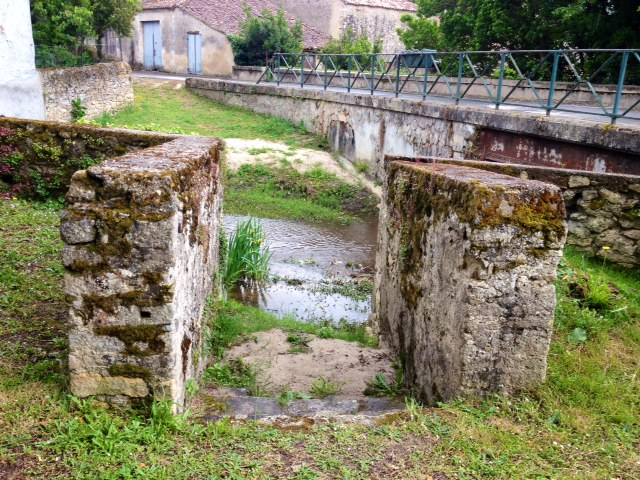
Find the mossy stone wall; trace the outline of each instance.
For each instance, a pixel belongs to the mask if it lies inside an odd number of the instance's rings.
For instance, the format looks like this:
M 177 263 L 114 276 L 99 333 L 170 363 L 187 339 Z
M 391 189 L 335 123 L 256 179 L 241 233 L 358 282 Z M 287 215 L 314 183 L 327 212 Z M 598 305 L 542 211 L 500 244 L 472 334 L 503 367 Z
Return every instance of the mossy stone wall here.
M 404 366 L 406 380 L 422 399 L 432 404 L 468 394 L 511 393 L 523 388 L 530 388 L 544 380 L 555 306 L 555 275 L 566 237 L 565 210 L 560 189 L 551 185 L 454 165 L 390 162 L 381 213 L 372 328 L 399 354 Z
M 435 162 L 473 167 L 515 177 L 536 180 L 556 185 L 562 190 L 567 213 L 568 227 L 567 243 L 580 251 L 627 268 L 638 268 L 640 264 L 640 176 L 577 171 L 565 169 L 464 160 L 433 160 L 425 158 L 411 160 L 426 163 Z M 393 156 L 390 161 L 403 159 Z
M 155 398 L 167 398 L 179 406 L 184 404 L 186 380 L 197 377 L 203 365 L 203 340 L 205 335 L 202 316 L 206 300 L 211 291 L 214 272 L 219 268 L 219 235 L 221 224 L 220 142 L 214 139 L 194 137 L 182 137 L 175 140 L 125 155 L 75 173 L 67 195 L 68 206 L 62 217 L 61 234 L 64 243 L 65 291 L 70 313 L 69 354 L 71 392 L 78 397 L 92 396 L 112 404 L 133 404 L 147 402 Z
M 63 123 L 0 118 L 0 164 L 8 164 L 0 175 L 0 191 L 14 192 L 18 195 L 41 199 L 63 196 L 68 190 L 72 176 L 76 171 L 131 152 L 168 142 L 179 137 L 171 135 L 115 129 L 100 128 L 91 126 Z M 2 149 L 11 149 L 11 159 L 2 156 Z

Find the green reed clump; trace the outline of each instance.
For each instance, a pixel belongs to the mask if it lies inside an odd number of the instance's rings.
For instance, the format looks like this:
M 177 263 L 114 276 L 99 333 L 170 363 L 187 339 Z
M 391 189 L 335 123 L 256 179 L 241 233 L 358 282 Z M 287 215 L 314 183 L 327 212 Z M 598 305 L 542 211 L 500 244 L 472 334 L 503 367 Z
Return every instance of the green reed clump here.
M 271 252 L 265 240 L 265 235 L 261 223 L 255 219 L 251 218 L 244 222 L 239 222 L 234 233 L 230 235 L 225 265 L 224 279 L 227 287 L 231 287 L 240 283 L 259 283 L 268 277 Z

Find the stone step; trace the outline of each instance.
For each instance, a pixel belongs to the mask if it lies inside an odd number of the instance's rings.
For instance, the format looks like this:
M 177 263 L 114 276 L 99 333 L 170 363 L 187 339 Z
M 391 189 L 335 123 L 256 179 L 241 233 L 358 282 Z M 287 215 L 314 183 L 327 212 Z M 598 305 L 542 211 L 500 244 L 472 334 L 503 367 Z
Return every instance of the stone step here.
M 349 423 L 358 423 L 374 425 L 388 415 L 397 415 L 405 410 L 405 404 L 398 399 L 386 398 L 363 397 L 354 399 L 347 399 L 339 397 L 329 397 L 322 399 L 311 399 L 295 400 L 285 405 L 281 405 L 277 398 L 267 397 L 251 397 L 246 389 L 226 388 L 218 388 L 204 393 L 195 406 L 196 415 L 207 421 L 216 421 L 227 418 L 234 420 L 256 421 L 267 424 L 288 425 L 296 425 L 303 419 L 306 426 L 317 422 L 334 421 Z

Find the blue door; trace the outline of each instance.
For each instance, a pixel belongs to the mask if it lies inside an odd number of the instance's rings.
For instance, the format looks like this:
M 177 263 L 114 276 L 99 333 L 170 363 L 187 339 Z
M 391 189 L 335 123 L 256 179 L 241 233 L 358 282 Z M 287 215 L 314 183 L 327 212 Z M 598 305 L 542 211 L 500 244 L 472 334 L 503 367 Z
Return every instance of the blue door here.
M 202 74 L 202 44 L 201 35 L 197 33 L 188 33 L 188 46 L 189 68 L 189 74 Z
M 143 22 L 144 46 L 144 70 L 162 70 L 162 37 L 159 20 L 154 22 Z

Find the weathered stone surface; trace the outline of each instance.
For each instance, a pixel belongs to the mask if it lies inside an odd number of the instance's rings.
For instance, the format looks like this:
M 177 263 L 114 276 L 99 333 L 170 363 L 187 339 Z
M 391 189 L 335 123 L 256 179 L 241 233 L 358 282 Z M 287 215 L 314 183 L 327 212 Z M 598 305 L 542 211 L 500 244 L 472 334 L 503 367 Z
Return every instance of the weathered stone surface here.
M 631 268 L 640 266 L 640 241 L 633 232 L 640 230 L 640 193 L 636 187 L 639 176 L 585 172 L 580 176 L 589 179 L 589 187 L 568 187 L 570 178 L 576 176 L 574 172 L 561 169 L 468 160 L 467 161 L 438 159 L 441 163 L 469 166 L 504 174 L 515 177 L 520 177 L 522 172 L 526 172 L 531 179 L 554 184 L 562 188 L 569 220 L 568 225 L 569 231 L 567 243 L 592 256 L 604 256 L 603 245 L 612 249 L 605 252 L 608 262 Z M 389 159 L 401 160 L 400 156 Z
M 640 230 L 630 230 L 623 232 L 623 235 L 634 240 L 640 240 Z
M 566 235 L 565 212 L 560 189 L 550 185 L 452 165 L 391 162 L 381 215 L 372 326 L 404 360 L 406 381 L 416 386 L 421 397 L 431 403 L 467 394 L 508 393 L 531 387 L 544 380 L 555 306 L 555 277 Z
M 301 89 L 284 84 L 280 87 L 270 84 L 253 85 L 245 83 L 203 78 L 188 78 L 187 88 L 222 103 L 244 107 L 263 113 L 274 114 L 296 123 L 303 123 L 310 131 L 329 138 L 335 131 L 333 147 L 350 146 L 343 154 L 347 159 L 368 163 L 371 172 L 380 180 L 384 180 L 384 155 L 393 155 L 411 157 L 430 156 L 444 158 L 479 158 L 496 154 L 498 162 L 505 143 L 482 144 L 483 134 L 501 132 L 518 145 L 518 151 L 507 156 L 511 162 L 550 166 L 563 165 L 572 154 L 575 160 L 580 170 L 631 173 L 638 172 L 638 153 L 640 149 L 640 136 L 637 128 L 619 125 L 614 129 L 603 129 L 601 125 L 567 117 L 529 115 L 500 109 L 495 111 L 469 105 L 456 106 L 432 97 L 424 101 L 380 95 L 373 96 L 356 92 L 324 91 L 318 88 Z M 593 186 L 593 176 L 579 174 L 591 180 Z
M 47 120 L 68 122 L 72 120 L 72 101 L 80 99 L 85 107 L 87 119 L 93 119 L 105 113 L 112 113 L 134 102 L 133 89 L 130 66 L 124 62 L 112 62 L 82 67 L 47 69 L 39 70 L 44 92 L 46 116 Z
M 605 188 L 604 188 L 600 190 L 600 196 L 607 200 L 610 203 L 617 204 L 621 204 L 625 202 L 625 196 L 619 194 L 611 191 Z
M 70 387 L 72 392 L 77 396 L 81 398 L 85 398 L 91 396 L 124 396 L 132 398 L 146 398 L 149 394 L 149 388 L 145 381 L 139 378 L 113 377 L 104 377 L 100 375 L 88 374 L 79 374 L 71 376 Z
M 105 162 L 74 175 L 68 199 L 69 205 L 62 219 L 61 234 L 65 243 L 62 255 L 65 268 L 65 291 L 70 310 L 69 357 L 72 393 L 80 397 L 94 396 L 114 405 L 166 396 L 178 405 L 183 405 L 186 381 L 197 376 L 204 364 L 202 357 L 203 326 L 201 317 L 206 299 L 211 290 L 213 272 L 219 267 L 219 233 L 221 209 L 221 189 L 219 171 L 219 142 L 213 139 L 183 137 L 170 142 Z M 94 193 L 87 196 L 88 183 Z
M 585 187 L 589 186 L 591 182 L 589 178 L 582 176 L 570 176 L 568 182 L 569 188 Z
M 60 232 L 63 240 L 66 244 L 71 245 L 93 242 L 96 237 L 95 219 L 85 218 L 76 221 L 74 220 L 62 221 Z

